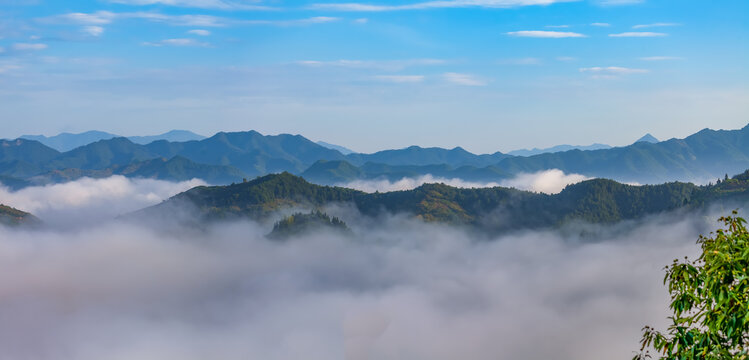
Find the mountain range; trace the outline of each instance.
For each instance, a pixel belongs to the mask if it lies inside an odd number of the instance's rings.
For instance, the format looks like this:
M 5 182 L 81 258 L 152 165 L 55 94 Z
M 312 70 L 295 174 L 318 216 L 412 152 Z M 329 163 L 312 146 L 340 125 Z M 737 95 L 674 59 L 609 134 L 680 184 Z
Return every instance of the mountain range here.
M 356 153 L 344 154 L 339 151 L 322 146 L 300 135 L 263 135 L 255 131 L 222 133 L 201 140 L 179 141 L 157 140 L 143 145 L 122 137 L 100 140 L 66 151 L 58 151 L 35 140 L 21 139 L 0 141 L 0 182 L 17 187 L 26 184 L 41 184 L 70 180 L 83 176 L 101 177 L 117 174 L 133 177 L 145 177 L 178 181 L 198 177 L 215 184 L 226 184 L 273 173 L 286 172 L 299 175 L 320 184 L 337 184 L 355 180 L 384 178 L 394 180 L 425 175 L 474 181 L 499 181 L 524 173 L 531 173 L 551 169 L 593 177 L 610 178 L 621 182 L 658 183 L 677 180 L 707 182 L 729 173 L 737 173 L 749 167 L 749 126 L 736 130 L 703 130 L 684 139 L 674 139 L 653 143 L 649 137 L 628 146 L 594 150 L 573 150 L 529 156 L 514 156 L 497 152 L 490 154 L 473 154 L 458 146 L 454 149 L 411 147 L 368 154 Z
M 63 133 L 49 137 L 42 135 L 22 135 L 20 139 L 34 140 L 58 151 L 64 152 L 102 140 L 106 140 L 116 138 L 122 136 L 100 131 L 87 131 L 87 132 L 75 134 L 69 133 Z M 129 140 L 137 144 L 146 144 L 160 140 L 165 140 L 175 142 L 180 142 L 205 139 L 205 137 L 186 130 L 173 130 L 162 134 L 149 136 L 136 136 L 128 137 Z

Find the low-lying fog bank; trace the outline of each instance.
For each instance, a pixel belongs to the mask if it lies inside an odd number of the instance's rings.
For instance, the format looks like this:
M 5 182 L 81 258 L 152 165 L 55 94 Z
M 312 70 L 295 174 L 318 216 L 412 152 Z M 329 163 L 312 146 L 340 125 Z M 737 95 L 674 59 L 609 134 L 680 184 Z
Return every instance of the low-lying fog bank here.
M 206 184 L 198 179 L 179 183 L 148 179 L 132 179 L 117 175 L 111 177 L 100 179 L 84 178 L 66 183 L 29 187 L 16 191 L 0 186 L 0 203 L 28 212 L 42 219 L 46 225 L 61 228 L 72 228 L 100 223 L 114 218 L 158 203 L 172 196 L 196 186 Z
M 562 170 L 552 169 L 533 173 L 521 173 L 512 178 L 496 182 L 484 182 L 468 181 L 460 179 L 436 177 L 431 175 L 426 175 L 413 178 L 404 178 L 394 181 L 383 179 L 359 180 L 336 185 L 342 187 L 351 188 L 371 193 L 376 191 L 383 192 L 409 190 L 416 188 L 426 183 L 443 183 L 451 186 L 463 188 L 504 187 L 512 187 L 517 189 L 552 194 L 561 192 L 565 186 L 587 180 L 591 178 L 578 174 L 565 174 Z
M 597 227 L 600 241 L 591 243 L 555 232 L 526 232 L 482 242 L 457 229 L 394 217 L 375 227 L 354 226 L 355 239 L 320 233 L 280 243 L 265 239 L 268 228 L 241 222 L 220 224 L 207 231 L 170 236 L 157 229 L 113 222 L 73 231 L 0 229 L 0 359 L 279 359 L 602 359 L 631 359 L 644 324 L 664 325 L 668 297 L 662 283 L 662 267 L 674 258 L 694 253 L 697 234 L 705 229 L 706 219 L 653 219 L 620 232 Z
M 345 207 L 329 209 L 331 215 L 341 216 L 355 232 L 353 238 L 330 233 L 315 233 L 284 241 L 267 240 L 270 225 L 247 222 L 217 223 L 205 230 L 174 231 L 173 225 L 162 227 L 104 219 L 154 203 L 196 184 L 113 178 L 2 193 L 3 202 L 38 213 L 49 226 L 32 230 L 0 228 L 0 360 L 35 359 L 98 360 L 231 359 L 354 359 L 476 359 L 629 359 L 637 348 L 641 327 L 646 324 L 662 326 L 666 323 L 668 296 L 662 284 L 663 267 L 675 258 L 695 254 L 697 236 L 716 226 L 720 211 L 705 217 L 664 215 L 610 226 L 573 225 L 552 231 L 519 232 L 490 239 L 443 225 L 427 224 L 401 216 L 366 218 Z

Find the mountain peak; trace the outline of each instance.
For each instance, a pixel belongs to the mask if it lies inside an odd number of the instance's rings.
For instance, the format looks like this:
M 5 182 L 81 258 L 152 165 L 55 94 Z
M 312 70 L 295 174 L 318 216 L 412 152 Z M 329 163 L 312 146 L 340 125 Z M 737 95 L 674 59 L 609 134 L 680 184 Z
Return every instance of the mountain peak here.
M 649 132 L 642 137 L 636 141 L 634 142 L 636 143 L 643 142 L 652 143 L 656 143 L 661 142 L 651 134 Z

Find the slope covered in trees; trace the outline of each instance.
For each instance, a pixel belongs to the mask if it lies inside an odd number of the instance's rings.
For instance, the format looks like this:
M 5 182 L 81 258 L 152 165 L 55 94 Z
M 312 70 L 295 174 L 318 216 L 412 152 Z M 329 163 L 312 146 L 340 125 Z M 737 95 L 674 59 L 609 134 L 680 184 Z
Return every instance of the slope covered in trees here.
M 331 217 L 325 213 L 318 211 L 312 211 L 308 213 L 302 213 L 298 212 L 285 217 L 274 224 L 272 231 L 267 236 L 272 239 L 281 240 L 287 239 L 312 231 L 327 230 L 343 234 L 348 234 L 351 232 L 347 225 L 343 221 L 336 217 Z
M 657 185 L 635 186 L 604 179 L 595 179 L 568 186 L 560 194 L 550 195 L 500 187 L 467 189 L 451 187 L 443 184 L 426 184 L 412 190 L 381 193 L 366 193 L 346 188 L 316 185 L 289 173 L 263 176 L 249 182 L 227 186 L 201 186 L 180 194 L 161 204 L 141 211 L 140 216 L 158 212 L 175 204 L 191 204 L 204 220 L 235 218 L 266 219 L 279 210 L 291 208 L 319 209 L 335 203 L 352 204 L 365 216 L 378 216 L 384 213 L 405 214 L 428 221 L 470 226 L 495 231 L 552 227 L 574 221 L 584 221 L 594 223 L 610 223 L 683 208 L 694 209 L 718 202 L 729 204 L 749 199 L 749 177 L 746 173 L 710 186 L 697 186 L 693 184 L 676 182 Z
M 29 213 L 1 204 L 0 205 L 0 225 L 18 226 L 21 225 L 35 225 L 40 223 L 39 219 Z

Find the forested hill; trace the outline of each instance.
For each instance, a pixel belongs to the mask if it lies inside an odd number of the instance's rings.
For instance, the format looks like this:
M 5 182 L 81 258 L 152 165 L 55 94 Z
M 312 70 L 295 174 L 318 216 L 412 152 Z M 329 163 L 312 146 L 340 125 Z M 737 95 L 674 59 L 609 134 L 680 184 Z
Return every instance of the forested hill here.
M 749 172 L 710 186 L 697 186 L 690 183 L 675 182 L 658 185 L 632 186 L 605 179 L 595 179 L 568 186 L 559 194 L 549 195 L 499 187 L 470 189 L 457 188 L 441 184 L 426 184 L 413 190 L 382 193 L 366 193 L 346 188 L 315 185 L 289 173 L 263 176 L 249 182 L 225 186 L 197 187 L 178 195 L 160 205 L 139 211 L 139 216 L 155 215 L 174 206 L 181 207 L 187 204 L 195 207 L 204 220 L 247 218 L 259 220 L 266 219 L 278 210 L 292 208 L 320 209 L 333 203 L 351 203 L 364 215 L 376 216 L 385 212 L 408 214 L 427 221 L 474 226 L 490 230 L 528 229 L 549 227 L 576 220 L 598 223 L 610 223 L 683 208 L 698 208 L 717 201 L 745 201 L 749 194 Z
M 26 212 L 19 210 L 13 208 L 2 204 L 0 204 L 0 225 L 9 225 L 13 226 L 22 225 L 35 225 L 40 223 L 40 220 L 34 216 Z

